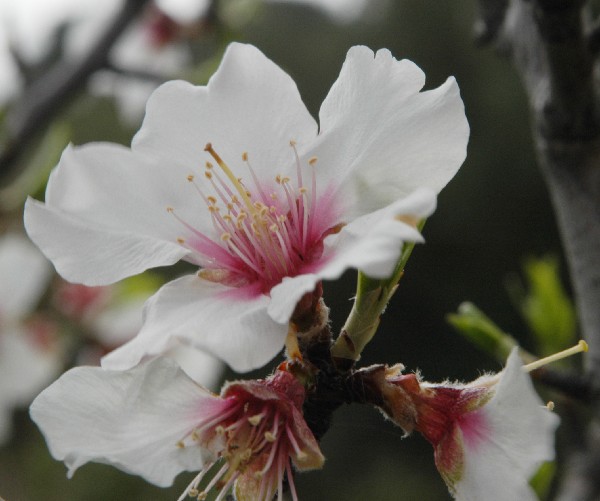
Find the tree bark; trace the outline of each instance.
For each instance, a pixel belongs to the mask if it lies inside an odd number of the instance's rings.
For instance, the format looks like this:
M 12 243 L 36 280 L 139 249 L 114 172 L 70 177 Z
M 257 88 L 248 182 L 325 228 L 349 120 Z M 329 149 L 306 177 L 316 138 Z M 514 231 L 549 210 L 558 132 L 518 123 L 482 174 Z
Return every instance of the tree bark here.
M 563 500 L 600 500 L 600 339 L 600 124 L 598 86 L 594 78 L 593 38 L 587 36 L 585 26 L 585 2 L 581 0 L 480 0 L 480 19 L 477 26 L 479 41 L 492 44 L 510 58 L 522 79 L 528 95 L 539 165 L 551 196 L 568 264 L 580 322 L 581 334 L 588 341 L 590 349 L 585 364 L 586 374 L 592 386 L 592 418 L 582 447 L 571 453 L 557 498 Z

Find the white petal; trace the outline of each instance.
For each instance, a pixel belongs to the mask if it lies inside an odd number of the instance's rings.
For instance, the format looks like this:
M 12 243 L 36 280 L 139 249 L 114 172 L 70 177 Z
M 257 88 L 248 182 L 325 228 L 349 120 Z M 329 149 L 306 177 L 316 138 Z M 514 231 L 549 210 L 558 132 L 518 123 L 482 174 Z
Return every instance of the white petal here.
M 46 190 L 46 205 L 29 198 L 25 207 L 25 226 L 30 237 L 53 262 L 59 273 L 68 280 L 93 285 L 107 284 L 156 266 L 172 264 L 189 253 L 175 241 L 185 228 L 166 209 L 174 206 L 182 218 L 206 212 L 205 205 L 186 178 L 190 172 L 171 169 L 155 160 L 139 158 L 122 146 L 102 143 L 93 143 L 77 148 L 70 147 L 65 150 L 57 167 L 52 174 Z
M 15 234 L 6 234 L 0 241 L 0 316 L 9 317 L 15 319 L 19 318 L 32 311 L 49 284 L 52 269 L 49 262 L 45 258 L 26 238 Z
M 286 325 L 274 322 L 267 314 L 268 297 L 261 295 L 251 299 L 227 295 L 236 291 L 224 286 L 204 280 L 194 274 L 172 281 L 161 288 L 146 304 L 144 324 L 140 332 L 133 340 L 109 354 L 102 361 L 103 367 L 122 370 L 134 366 L 144 357 L 158 355 L 172 348 L 176 341 L 195 347 L 225 361 L 236 371 L 243 372 L 262 366 L 270 360 L 282 349 L 287 331 Z
M 30 409 L 31 417 L 42 430 L 53 457 L 66 463 L 70 477 L 77 468 L 90 461 L 110 464 L 130 473 L 136 474 L 157 485 L 164 486 L 170 485 L 175 476 L 184 470 L 199 470 L 202 466 L 202 450 L 198 447 L 179 448 L 176 444 L 190 432 L 217 398 L 192 381 L 169 359 L 157 359 L 126 372 L 110 371 L 95 367 L 79 367 L 70 370 L 37 397 Z
M 283 324 L 289 322 L 298 302 L 305 294 L 314 290 L 315 286 L 321 279 L 320 275 L 314 274 L 305 274 L 294 277 L 286 277 L 277 285 L 271 291 L 271 300 L 269 303 L 267 311 L 270 317 L 276 322 Z
M 367 47 L 354 47 L 349 51 L 339 77 L 322 105 L 320 113 L 321 133 L 318 147 L 312 153 L 319 157 L 319 167 L 324 180 L 336 179 L 339 184 L 339 192 L 354 205 L 351 213 L 358 215 L 383 207 L 425 185 L 438 193 L 454 175 L 465 159 L 469 130 L 456 82 L 451 78 L 437 89 L 419 92 L 424 84 L 424 75 L 416 65 L 406 60 L 396 61 L 387 50 L 379 50 L 375 56 Z
M 326 246 L 325 256 L 330 255 L 327 264 L 313 274 L 307 274 L 286 278 L 271 290 L 271 301 L 268 307 L 268 313 L 273 320 L 280 323 L 288 322 L 298 302 L 305 293 L 312 291 L 320 280 L 331 280 L 339 278 L 348 268 L 357 268 L 373 278 L 386 278 L 390 276 L 399 258 L 404 242 L 423 242 L 422 235 L 414 228 L 394 218 L 398 216 L 412 216 L 421 219 L 431 215 L 435 208 L 436 200 L 435 193 L 425 188 L 415 192 L 408 197 L 376 212 L 360 217 L 344 227 L 340 234 L 329 237 L 325 242 Z
M 237 175 L 247 177 L 247 167 L 242 163 L 241 154 L 247 151 L 253 166 L 261 178 L 272 180 L 284 165 L 293 163 L 293 153 L 288 142 L 293 139 L 302 145 L 317 136 L 317 125 L 302 102 L 295 83 L 288 75 L 253 46 L 234 43 L 228 46 L 218 70 L 210 80 L 207 87 L 195 87 L 185 82 L 170 82 L 160 87 L 149 100 L 143 125 L 131 144 L 134 150 L 168 160 L 172 164 L 184 164 L 190 168 L 211 159 L 204 150 L 206 143 L 211 142 L 218 153 Z
M 173 264 L 186 255 L 187 251 L 177 244 L 150 237 L 146 237 L 124 230 L 115 230 L 99 227 L 64 212 L 59 211 L 30 198 L 26 203 L 25 222 L 28 234 L 53 263 L 58 273 L 67 280 L 89 286 L 105 285 L 142 272 L 149 268 L 164 265 Z
M 465 460 L 463 477 L 456 485 L 456 499 L 463 501 L 478 501 L 482 499 L 493 501 L 499 501 L 516 499 L 533 501 L 538 499 L 527 482 L 543 462 L 554 458 L 554 432 L 559 423 L 559 418 L 545 407 L 533 388 L 530 378 L 522 369 L 522 362 L 515 348 L 511 354 L 492 398 L 482 409 L 488 431 L 487 436 L 471 446 L 465 446 Z
M 189 346 L 178 344 L 165 354 L 170 358 L 174 359 L 177 363 L 188 376 L 196 382 L 204 387 L 216 392 L 220 387 L 224 373 L 225 365 L 218 359 L 206 353 Z
M 400 256 L 403 244 L 407 242 L 423 242 L 422 236 L 416 229 L 401 221 L 394 218 L 398 216 L 411 216 L 421 219 L 429 216 L 435 210 L 436 198 L 433 192 L 425 188 L 416 191 L 409 196 L 377 211 L 358 218 L 343 228 L 339 235 L 332 236 L 326 244 L 334 255 L 330 262 L 318 272 L 319 277 L 326 279 L 336 279 L 348 268 L 355 268 L 374 278 L 387 278 L 392 272 Z

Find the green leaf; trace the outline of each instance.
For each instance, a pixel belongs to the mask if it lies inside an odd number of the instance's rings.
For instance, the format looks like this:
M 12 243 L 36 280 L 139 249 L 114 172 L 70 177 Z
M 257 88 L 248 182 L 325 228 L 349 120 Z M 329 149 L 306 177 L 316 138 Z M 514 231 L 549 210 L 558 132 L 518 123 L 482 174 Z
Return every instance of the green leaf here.
M 552 485 L 552 482 L 556 473 L 556 463 L 552 461 L 542 464 L 534 476 L 530 479 L 530 484 L 538 496 L 539 499 L 547 499 Z
M 473 304 L 469 302 L 465 302 L 460 305 L 456 314 L 447 314 L 447 320 L 456 330 L 460 334 L 473 344 L 499 361 L 504 363 L 513 348 L 518 345 L 517 341 L 509 334 L 505 332 L 499 327 L 487 316 Z
M 526 280 L 525 286 L 514 278 L 509 284 L 509 290 L 524 319 L 535 338 L 540 353 L 546 355 L 559 351 L 575 341 L 577 327 L 575 309 L 560 280 L 558 260 L 552 256 L 547 256 L 537 259 L 531 258 L 526 261 L 523 267 Z

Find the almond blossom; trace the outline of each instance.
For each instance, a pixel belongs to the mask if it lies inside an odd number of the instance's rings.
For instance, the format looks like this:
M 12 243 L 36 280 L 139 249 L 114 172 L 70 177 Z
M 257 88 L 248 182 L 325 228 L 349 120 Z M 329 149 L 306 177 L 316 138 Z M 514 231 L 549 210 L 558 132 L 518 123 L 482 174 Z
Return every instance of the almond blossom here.
M 304 388 L 289 372 L 279 371 L 264 380 L 231 382 L 225 385 L 219 397 L 192 381 L 170 359 L 159 357 L 127 371 L 113 371 L 92 367 L 81 367 L 70 370 L 37 397 L 30 409 L 30 414 L 45 436 L 52 455 L 67 464 L 70 477 L 77 468 L 90 461 L 110 464 L 129 473 L 136 474 L 159 486 L 169 486 L 177 474 L 186 471 L 200 471 L 179 499 L 190 497 L 205 499 L 210 490 L 220 491 L 215 499 L 222 500 L 233 489 L 237 500 L 270 501 L 276 494 L 281 501 L 286 478 L 293 499 L 298 500 L 293 478 L 293 467 L 301 471 L 320 468 L 325 460 L 314 437 L 304 420 L 301 410 L 305 395 Z
M 454 498 L 461 501 L 537 500 L 536 496 L 528 483 L 529 478 L 536 472 L 542 462 L 554 459 L 554 433 L 560 419 L 545 406 L 535 392 L 530 378 L 525 371 L 516 348 L 508 358 L 506 368 L 497 375 L 485 375 L 468 384 L 456 384 L 450 383 L 432 384 L 420 381 L 416 375 L 388 374 L 385 392 L 387 414 L 406 431 L 418 430 L 433 446 L 436 466 Z
M 49 322 L 31 316 L 47 286 L 51 276 L 51 267 L 45 258 L 25 237 L 14 234 L 7 234 L 0 239 L 0 444 L 9 438 L 11 427 L 11 415 L 14 408 L 28 405 L 38 392 L 59 373 L 62 363 L 62 354 L 53 325 Z
M 418 231 L 399 216 L 421 219 L 433 213 L 436 195 L 454 175 L 465 158 L 469 131 L 457 85 L 453 77 L 434 90 L 421 91 L 426 77 L 412 61 L 394 59 L 387 49 L 374 53 L 364 46 L 350 49 L 340 75 L 321 106 L 319 126 L 304 105 L 291 78 L 253 46 L 232 43 L 228 48 L 220 66 L 205 88 L 178 81 L 166 83 L 155 91 L 148 102 L 144 121 L 130 148 L 101 142 L 66 149 L 47 186 L 45 204 L 29 198 L 24 217 L 28 233 L 66 280 L 91 285 L 104 285 L 155 267 L 173 264 L 182 259 L 202 268 L 200 272 L 174 280 L 160 289 L 146 304 L 144 325 L 137 337 L 104 359 L 105 368 L 128 369 L 148 356 L 164 353 L 176 339 L 220 357 L 240 372 L 263 365 L 281 350 L 297 303 L 324 279 L 335 279 L 352 266 L 375 278 L 386 278 L 392 272 L 404 242 L 422 241 Z

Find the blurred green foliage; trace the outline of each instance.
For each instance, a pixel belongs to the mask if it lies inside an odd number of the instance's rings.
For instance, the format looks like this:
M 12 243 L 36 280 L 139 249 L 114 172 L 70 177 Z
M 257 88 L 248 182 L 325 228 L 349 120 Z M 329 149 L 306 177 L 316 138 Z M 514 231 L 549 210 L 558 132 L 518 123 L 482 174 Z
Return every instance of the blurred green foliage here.
M 556 257 L 548 256 L 538 259 L 528 258 L 522 267 L 525 277 L 525 284 L 514 275 L 508 282 L 509 290 L 527 325 L 535 339 L 536 347 L 541 355 L 548 355 L 559 351 L 574 343 L 577 328 L 575 308 L 562 283 L 559 271 L 559 263 Z

